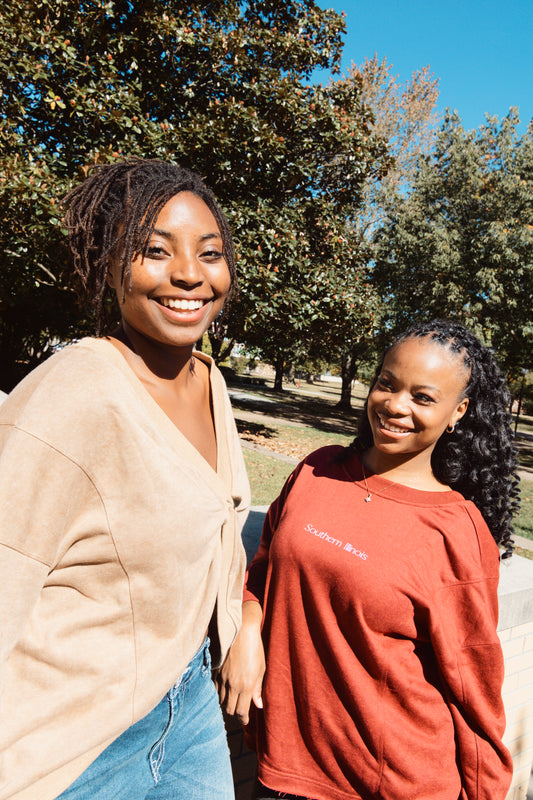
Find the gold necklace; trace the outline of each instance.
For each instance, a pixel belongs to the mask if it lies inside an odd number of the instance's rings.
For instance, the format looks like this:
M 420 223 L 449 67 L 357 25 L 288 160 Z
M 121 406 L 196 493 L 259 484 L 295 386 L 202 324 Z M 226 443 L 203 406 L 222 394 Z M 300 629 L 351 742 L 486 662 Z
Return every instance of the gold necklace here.
M 362 458 L 359 458 L 363 474 L 363 478 L 365 489 L 368 495 L 363 499 L 367 504 L 371 501 L 373 496 L 368 486 L 364 464 Z M 388 491 L 391 491 L 399 485 L 393 482 L 389 482 L 392 484 L 390 487 L 386 487 L 383 491 L 377 492 L 375 493 L 379 496 L 381 496 Z

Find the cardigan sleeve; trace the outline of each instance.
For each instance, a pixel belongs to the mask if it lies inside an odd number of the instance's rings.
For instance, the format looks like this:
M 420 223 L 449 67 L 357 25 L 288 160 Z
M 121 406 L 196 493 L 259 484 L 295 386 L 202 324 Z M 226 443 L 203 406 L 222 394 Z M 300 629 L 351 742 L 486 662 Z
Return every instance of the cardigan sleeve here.
M 81 499 L 94 496 L 94 489 L 81 469 L 57 450 L 31 434 L 10 425 L 0 424 L 0 673 L 20 637 L 51 571 L 67 544 L 70 527 L 74 521 L 76 504 Z
M 501 692 L 504 674 L 503 656 L 496 629 L 498 616 L 497 597 L 497 578 L 492 577 L 453 584 L 440 589 L 430 614 L 430 635 L 455 729 L 457 751 L 462 783 L 460 800 L 504 800 L 512 777 L 512 760 L 502 741 L 505 725 L 505 718 Z

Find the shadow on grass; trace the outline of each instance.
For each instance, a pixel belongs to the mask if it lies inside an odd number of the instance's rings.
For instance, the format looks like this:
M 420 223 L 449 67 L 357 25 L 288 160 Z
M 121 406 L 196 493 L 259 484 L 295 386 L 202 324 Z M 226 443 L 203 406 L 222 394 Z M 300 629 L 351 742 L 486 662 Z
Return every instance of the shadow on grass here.
M 519 463 L 521 468 L 532 472 L 533 477 L 533 437 L 531 434 L 523 433 L 518 433 L 515 442 L 519 452 Z
M 251 434 L 254 436 L 260 436 L 267 439 L 275 438 L 278 434 L 275 429 L 264 424 L 241 420 L 236 420 L 237 431 L 242 435 Z M 234 402 L 233 405 L 237 405 Z
M 260 412 L 276 418 L 281 422 L 285 420 L 310 426 L 324 432 L 332 432 L 342 434 L 350 434 L 355 432 L 360 411 L 355 409 L 345 410 L 337 408 L 334 400 L 338 400 L 338 393 L 330 402 L 328 398 L 312 396 L 308 398 L 299 393 L 286 390 L 281 394 L 264 387 L 246 387 L 245 393 L 240 385 L 233 386 L 229 383 L 230 389 L 235 389 L 238 394 L 232 397 L 232 406 L 237 409 Z

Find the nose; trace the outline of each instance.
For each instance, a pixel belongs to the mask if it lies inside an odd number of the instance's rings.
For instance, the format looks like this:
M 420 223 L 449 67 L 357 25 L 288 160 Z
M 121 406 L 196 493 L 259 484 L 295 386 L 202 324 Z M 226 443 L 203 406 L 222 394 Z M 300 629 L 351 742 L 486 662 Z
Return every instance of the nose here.
M 174 256 L 170 264 L 170 279 L 172 284 L 178 286 L 194 287 L 200 285 L 203 281 L 203 275 L 201 267 L 201 263 L 196 256 L 196 253 L 188 252 L 183 252 Z
M 406 392 L 394 392 L 389 394 L 385 403 L 385 407 L 388 413 L 392 416 L 405 416 L 408 412 L 408 397 Z

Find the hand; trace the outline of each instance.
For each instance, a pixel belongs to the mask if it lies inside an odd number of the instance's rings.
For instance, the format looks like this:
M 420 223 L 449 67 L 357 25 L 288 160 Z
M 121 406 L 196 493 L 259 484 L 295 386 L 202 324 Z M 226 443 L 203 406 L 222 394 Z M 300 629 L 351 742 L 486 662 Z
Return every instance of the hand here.
M 243 604 L 243 621 L 242 626 L 226 658 L 215 679 L 219 693 L 220 701 L 227 714 L 238 716 L 242 724 L 246 725 L 249 720 L 249 712 L 251 700 L 258 708 L 262 708 L 261 690 L 265 667 L 265 655 L 260 631 L 262 615 L 261 605 L 254 601 L 248 601 Z

